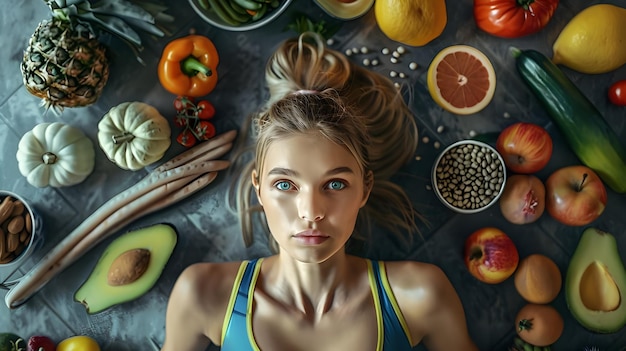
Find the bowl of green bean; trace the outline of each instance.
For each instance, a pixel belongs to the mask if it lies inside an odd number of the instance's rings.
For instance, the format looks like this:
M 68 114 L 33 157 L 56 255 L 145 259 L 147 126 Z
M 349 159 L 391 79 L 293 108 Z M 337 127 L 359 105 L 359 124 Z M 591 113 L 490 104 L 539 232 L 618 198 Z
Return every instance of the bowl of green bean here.
M 495 148 L 486 143 L 474 140 L 461 140 L 446 147 L 435 160 L 432 171 L 432 178 L 433 188 L 440 201 L 447 207 L 456 212 L 466 214 L 476 213 L 485 210 L 497 202 L 503 192 L 506 179 L 506 167 L 502 157 Z
M 191 6 L 200 17 L 210 24 L 218 28 L 231 31 L 246 31 L 256 29 L 265 25 L 271 22 L 283 13 L 293 0 L 189 0 Z

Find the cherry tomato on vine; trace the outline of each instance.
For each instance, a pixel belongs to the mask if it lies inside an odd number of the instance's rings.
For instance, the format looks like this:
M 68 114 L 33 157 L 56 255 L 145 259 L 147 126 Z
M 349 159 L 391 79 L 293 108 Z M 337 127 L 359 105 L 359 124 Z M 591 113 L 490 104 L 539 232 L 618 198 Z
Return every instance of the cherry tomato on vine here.
M 195 106 L 193 98 L 192 98 L 185 96 L 177 96 L 175 100 L 174 101 L 174 106 L 177 112 L 179 112 L 183 111 L 187 109 L 193 109 Z
M 620 80 L 611 85 L 608 92 L 609 100 L 614 104 L 620 106 L 626 106 L 626 80 Z
M 213 104 L 206 100 L 202 100 L 197 103 L 197 117 L 200 119 L 211 119 L 215 114 L 215 109 L 213 105 Z
M 205 121 L 200 121 L 196 126 L 194 132 L 198 139 L 203 140 L 207 140 L 211 138 L 216 135 L 216 130 L 214 126 L 211 122 Z
M 185 129 L 180 133 L 178 134 L 177 139 L 176 139 L 178 143 L 186 147 L 191 147 L 196 144 L 196 139 L 194 135 L 191 130 L 187 129 Z
M 184 116 L 178 115 L 175 117 L 174 118 L 174 124 L 178 127 L 185 127 L 187 124 L 188 126 L 188 118 Z

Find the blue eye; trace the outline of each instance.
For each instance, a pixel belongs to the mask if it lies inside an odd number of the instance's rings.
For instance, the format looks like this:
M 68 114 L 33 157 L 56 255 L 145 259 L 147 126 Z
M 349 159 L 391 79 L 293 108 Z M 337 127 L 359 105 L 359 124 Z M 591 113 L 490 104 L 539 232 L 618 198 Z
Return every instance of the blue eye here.
M 279 190 L 283 191 L 287 191 L 291 189 L 292 187 L 291 183 L 290 183 L 286 181 L 280 181 L 275 184 L 275 187 Z
M 346 187 L 346 185 L 344 182 L 336 180 L 334 180 L 328 183 L 328 188 L 332 190 L 340 190 Z

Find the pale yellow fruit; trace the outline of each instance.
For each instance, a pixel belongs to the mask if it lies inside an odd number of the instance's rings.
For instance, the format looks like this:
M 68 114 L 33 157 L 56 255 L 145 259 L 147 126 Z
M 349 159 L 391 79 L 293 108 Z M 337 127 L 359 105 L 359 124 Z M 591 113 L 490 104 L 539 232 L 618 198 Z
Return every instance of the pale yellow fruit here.
M 412 46 L 423 46 L 439 36 L 443 31 L 447 23 L 447 16 L 445 0 L 376 0 L 374 5 L 376 21 L 380 29 L 388 38 L 401 43 Z
M 593 74 L 605 73 L 618 68 L 626 63 L 626 9 L 610 4 L 591 5 L 579 13 L 565 26 L 557 38 L 553 46 L 553 62 L 567 67 L 582 73 Z

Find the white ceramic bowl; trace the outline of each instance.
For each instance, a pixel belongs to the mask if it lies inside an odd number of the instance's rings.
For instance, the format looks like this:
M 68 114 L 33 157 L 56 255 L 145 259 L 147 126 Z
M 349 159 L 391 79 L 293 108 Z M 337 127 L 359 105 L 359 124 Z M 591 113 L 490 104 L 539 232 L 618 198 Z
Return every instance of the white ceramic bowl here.
M 211 25 L 225 30 L 234 31 L 246 31 L 256 29 L 263 26 L 272 21 L 285 11 L 287 7 L 291 4 L 293 0 L 280 0 L 278 7 L 274 8 L 268 5 L 268 9 L 264 16 L 257 20 L 244 23 L 237 25 L 229 24 L 217 15 L 213 10 L 209 10 L 208 3 L 209 0 L 189 0 L 190 5 L 199 16 Z M 233 0 L 214 0 L 219 3 L 223 1 L 235 1 Z M 244 0 L 247 1 L 259 1 L 257 0 Z
M 473 140 L 461 140 L 446 147 L 437 158 L 432 169 L 432 182 L 434 190 L 437 196 L 445 206 L 459 213 L 469 214 L 483 211 L 497 202 L 503 192 L 506 179 L 506 168 L 503 159 L 496 149 L 485 143 Z
M 0 269 L 15 269 L 21 265 L 33 252 L 41 237 L 42 220 L 33 209 L 31 205 L 25 199 L 18 195 L 8 191 L 0 190 L 0 203 L 8 197 L 14 203 L 13 208 L 19 201 L 23 206 L 23 210 L 20 215 L 23 229 L 20 233 L 28 227 L 29 231 L 26 231 L 28 238 L 24 240 L 20 239 L 18 245 L 19 249 L 13 252 L 9 262 L 0 263 Z M 12 234 L 7 230 L 3 229 L 2 240 L 5 240 L 4 245 L 4 253 L 9 252 L 7 239 L 9 235 L 17 235 L 16 239 L 21 235 L 17 233 Z M 8 219 L 3 222 L 7 223 L 11 220 Z M 12 216 L 9 218 L 14 218 L 18 216 Z

